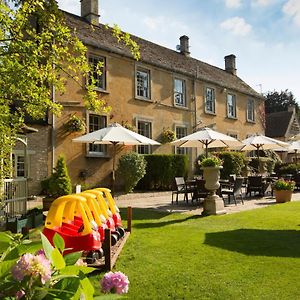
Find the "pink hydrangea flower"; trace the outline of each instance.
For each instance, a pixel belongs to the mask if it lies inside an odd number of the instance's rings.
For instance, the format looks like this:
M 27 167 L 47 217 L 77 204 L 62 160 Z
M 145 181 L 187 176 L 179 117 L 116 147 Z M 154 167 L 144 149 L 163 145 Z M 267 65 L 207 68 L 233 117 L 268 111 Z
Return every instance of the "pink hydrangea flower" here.
M 114 292 L 118 294 L 123 294 L 128 292 L 129 281 L 127 276 L 121 272 L 117 272 L 113 273 L 114 272 L 110 272 L 106 273 L 101 281 L 102 291 L 106 293 L 110 292 Z
M 36 277 L 40 276 L 40 278 L 43 285 L 46 281 L 50 280 L 51 276 L 51 264 L 49 260 L 47 259 L 43 253 L 37 255 L 29 254 L 31 253 L 26 253 L 19 259 L 12 269 L 12 274 L 14 278 L 18 281 L 22 281 L 23 280 L 25 276 L 31 276 Z
M 21 290 L 17 291 L 17 292 L 15 296 L 17 300 L 21 299 L 25 294 L 26 293 L 22 290 Z

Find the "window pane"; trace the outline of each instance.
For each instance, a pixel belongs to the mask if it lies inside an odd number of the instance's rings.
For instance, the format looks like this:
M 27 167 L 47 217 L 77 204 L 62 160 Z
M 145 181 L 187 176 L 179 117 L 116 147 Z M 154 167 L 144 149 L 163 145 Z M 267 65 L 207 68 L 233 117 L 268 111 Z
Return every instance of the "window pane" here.
M 136 73 L 137 79 L 136 77 L 137 87 L 137 96 L 143 97 L 146 98 L 150 98 L 150 94 L 149 83 L 150 82 L 149 77 L 149 71 L 145 70 L 137 70 L 137 75 Z
M 24 156 L 17 156 L 17 177 L 24 177 L 25 175 L 25 163 Z
M 93 114 L 89 114 L 89 132 L 92 132 L 98 130 L 107 126 L 107 120 L 106 116 L 102 116 Z M 94 152 L 104 154 L 107 152 L 107 145 L 93 144 L 89 144 L 89 152 Z
M 138 121 L 138 133 L 149 138 L 153 137 L 152 136 L 152 126 L 151 122 L 142 121 Z M 140 154 L 151 154 L 151 146 L 149 145 L 141 145 L 137 147 L 137 152 Z
M 90 56 L 89 58 L 89 62 L 91 67 L 91 71 L 90 76 L 92 76 L 96 81 L 95 85 L 99 88 L 104 89 L 106 88 L 106 83 L 105 64 L 105 58 L 103 57 L 96 57 Z M 102 71 L 101 72 L 101 75 L 98 74 L 98 70 Z M 101 63 L 101 67 L 98 66 L 99 61 Z M 89 83 L 91 83 L 91 80 L 89 80 Z
M 235 95 L 228 94 L 227 97 L 227 113 L 228 117 L 236 117 L 236 104 Z
M 215 112 L 215 94 L 214 89 L 210 88 L 206 88 L 205 105 L 207 113 L 208 112 L 216 113 Z
M 175 104 L 179 106 L 186 106 L 185 95 L 185 82 L 182 80 L 178 79 L 174 79 L 174 94 Z
M 254 100 L 250 99 L 248 100 L 247 109 L 247 120 L 252 121 L 254 121 Z
M 187 128 L 185 127 L 176 127 L 176 138 L 179 139 L 187 135 Z M 178 147 L 174 148 L 176 149 L 176 154 L 187 154 L 187 148 L 183 147 Z

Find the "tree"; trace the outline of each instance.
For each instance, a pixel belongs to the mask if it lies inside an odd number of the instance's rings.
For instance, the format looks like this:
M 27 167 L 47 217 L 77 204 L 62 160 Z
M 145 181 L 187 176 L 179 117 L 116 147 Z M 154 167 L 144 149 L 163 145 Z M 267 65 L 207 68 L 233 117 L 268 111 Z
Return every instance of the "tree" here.
M 87 108 L 98 112 L 110 110 L 107 104 L 99 98 L 94 88 L 96 81 L 90 76 L 89 84 L 85 85 L 86 81 L 81 79 L 90 74 L 90 68 L 87 59 L 86 48 L 76 35 L 76 29 L 69 28 L 65 23 L 63 13 L 59 10 L 55 0 L 0 0 L 0 141 L 1 145 L 0 152 L 0 179 L 6 176 L 10 170 L 9 153 L 14 145 L 16 134 L 23 124 L 25 115 L 35 119 L 43 118 L 47 112 L 59 114 L 63 108 L 60 104 L 52 101 L 51 92 L 51 87 L 55 87 L 56 92 L 64 93 L 66 79 L 71 78 L 77 82 L 85 91 L 84 101 Z M 113 35 L 128 46 L 136 59 L 139 58 L 138 46 L 127 33 L 124 33 L 116 26 L 110 29 Z M 99 64 L 96 73 L 100 73 L 101 65 Z M 14 105 L 17 100 L 19 105 Z
M 269 113 L 277 112 L 282 111 L 287 111 L 289 106 L 292 105 L 296 107 L 296 111 L 298 114 L 299 110 L 299 106 L 294 96 L 291 92 L 286 89 L 285 91 L 281 91 L 280 93 L 274 90 L 273 92 L 268 92 L 265 96 L 265 110 L 266 114 Z

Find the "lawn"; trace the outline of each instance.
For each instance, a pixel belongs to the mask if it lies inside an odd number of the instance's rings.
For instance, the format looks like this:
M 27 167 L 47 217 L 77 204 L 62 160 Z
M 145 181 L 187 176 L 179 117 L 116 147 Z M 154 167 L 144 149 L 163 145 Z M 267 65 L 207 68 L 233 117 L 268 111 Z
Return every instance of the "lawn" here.
M 115 269 L 123 272 L 129 277 L 130 283 L 128 298 L 133 299 L 300 299 L 300 202 L 295 202 L 273 205 L 265 208 L 228 215 L 204 217 L 181 214 L 169 214 L 149 210 L 135 209 L 133 213 L 133 231 L 118 260 Z M 96 290 L 99 289 L 99 279 L 103 274 L 92 277 Z

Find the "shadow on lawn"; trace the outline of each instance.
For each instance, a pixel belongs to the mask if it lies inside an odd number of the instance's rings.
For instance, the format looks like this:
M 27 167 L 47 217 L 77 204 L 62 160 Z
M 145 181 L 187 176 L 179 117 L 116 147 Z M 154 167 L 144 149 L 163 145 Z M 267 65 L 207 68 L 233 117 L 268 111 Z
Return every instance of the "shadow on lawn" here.
M 300 257 L 300 231 L 294 230 L 269 230 L 247 229 L 238 229 L 240 230 L 227 231 L 223 232 L 207 233 L 205 239 L 205 244 L 216 247 L 249 255 L 259 256 L 290 257 Z
M 183 219 L 182 218 L 178 219 L 167 220 L 167 221 L 162 222 L 144 223 L 134 224 L 134 227 L 137 228 L 142 229 L 149 228 L 156 228 L 160 227 L 167 226 L 174 224 L 185 222 L 189 220 L 195 219 L 202 218 L 202 216 L 196 215 L 191 215 L 193 216 L 189 216 Z

